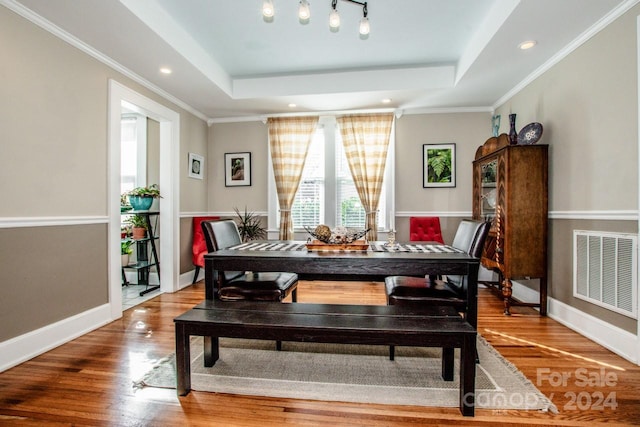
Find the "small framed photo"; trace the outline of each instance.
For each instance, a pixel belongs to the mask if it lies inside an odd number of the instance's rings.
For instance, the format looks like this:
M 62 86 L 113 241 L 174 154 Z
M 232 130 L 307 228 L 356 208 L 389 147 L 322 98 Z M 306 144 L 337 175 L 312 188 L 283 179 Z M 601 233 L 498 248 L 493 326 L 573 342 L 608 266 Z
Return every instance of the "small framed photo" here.
M 225 186 L 251 186 L 251 152 L 240 152 L 238 153 L 225 153 Z
M 204 157 L 194 153 L 189 153 L 188 162 L 188 169 L 189 171 L 188 176 L 192 178 L 203 179 Z
M 423 188 L 436 187 L 455 187 L 456 183 L 455 179 L 456 175 L 455 164 L 455 143 L 447 143 L 445 144 L 423 144 Z

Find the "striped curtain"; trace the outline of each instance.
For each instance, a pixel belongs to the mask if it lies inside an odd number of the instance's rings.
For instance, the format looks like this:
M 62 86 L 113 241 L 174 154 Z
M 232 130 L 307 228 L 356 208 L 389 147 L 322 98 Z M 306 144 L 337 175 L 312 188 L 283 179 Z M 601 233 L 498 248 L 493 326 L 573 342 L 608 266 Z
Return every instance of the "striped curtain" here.
M 366 212 L 366 228 L 370 229 L 367 235 L 369 241 L 377 241 L 377 213 L 383 182 L 385 166 L 393 119 L 393 113 L 387 114 L 375 114 L 342 116 L 337 119 L 341 133 L 345 152 L 352 176 L 361 202 Z
M 268 118 L 269 140 L 277 191 L 280 211 L 280 221 L 279 240 L 289 240 L 293 238 L 293 223 L 291 215 L 291 207 L 294 201 L 304 167 L 308 149 L 318 122 L 318 117 L 304 117 Z

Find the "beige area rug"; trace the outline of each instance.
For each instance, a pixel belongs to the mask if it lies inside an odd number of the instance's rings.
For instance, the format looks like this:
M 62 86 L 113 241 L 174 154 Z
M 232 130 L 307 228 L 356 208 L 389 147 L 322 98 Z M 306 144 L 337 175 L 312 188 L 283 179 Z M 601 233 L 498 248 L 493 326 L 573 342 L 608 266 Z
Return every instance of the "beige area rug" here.
M 196 356 L 192 361 L 192 390 L 235 394 L 318 400 L 426 406 L 433 407 L 459 407 L 459 362 L 457 352 L 454 382 L 441 380 L 441 350 L 436 348 L 419 348 L 397 347 L 395 361 L 388 360 L 388 348 L 383 346 L 283 342 L 282 352 L 275 351 L 275 341 L 220 338 L 220 358 L 212 368 L 203 367 L 202 338 L 193 338 L 191 354 Z M 476 366 L 476 407 L 488 409 L 519 409 L 557 412 L 556 407 L 520 372 L 479 335 L 478 348 L 480 364 Z M 162 360 L 133 387 L 153 387 L 176 388 L 175 355 L 170 355 Z

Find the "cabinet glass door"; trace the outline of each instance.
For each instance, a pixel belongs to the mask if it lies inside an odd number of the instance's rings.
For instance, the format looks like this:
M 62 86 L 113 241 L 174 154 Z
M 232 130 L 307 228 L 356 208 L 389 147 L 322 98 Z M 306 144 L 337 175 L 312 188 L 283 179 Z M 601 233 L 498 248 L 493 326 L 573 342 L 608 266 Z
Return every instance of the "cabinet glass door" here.
M 481 215 L 485 218 L 493 218 L 495 215 L 497 199 L 497 159 L 481 164 L 481 197 L 482 201 L 481 206 Z

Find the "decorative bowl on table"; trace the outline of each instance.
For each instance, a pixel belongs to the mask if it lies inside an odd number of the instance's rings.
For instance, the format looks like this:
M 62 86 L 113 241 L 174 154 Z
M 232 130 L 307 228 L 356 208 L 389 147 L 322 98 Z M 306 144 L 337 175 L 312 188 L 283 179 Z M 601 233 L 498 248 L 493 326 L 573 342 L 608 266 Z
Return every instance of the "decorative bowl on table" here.
M 363 238 L 369 230 L 351 230 L 345 227 L 337 227 L 333 230 L 329 227 L 325 225 L 319 225 L 313 230 L 305 226 L 306 231 L 315 239 L 309 239 L 306 246 L 310 250 L 364 250 L 368 249 L 368 243 Z

